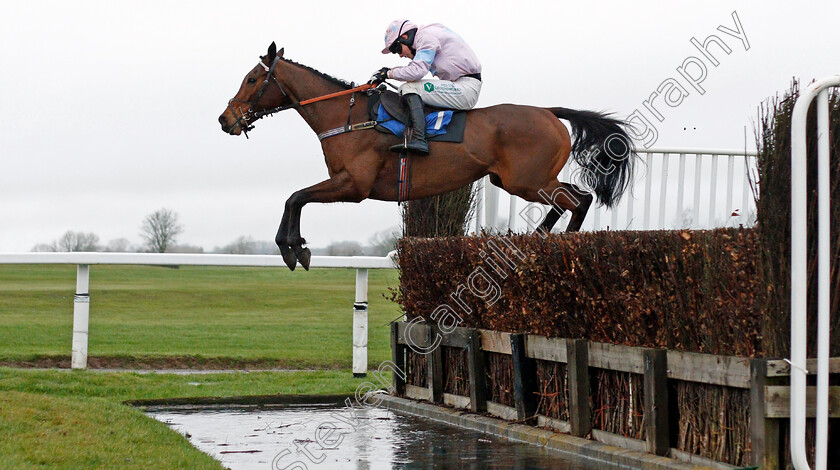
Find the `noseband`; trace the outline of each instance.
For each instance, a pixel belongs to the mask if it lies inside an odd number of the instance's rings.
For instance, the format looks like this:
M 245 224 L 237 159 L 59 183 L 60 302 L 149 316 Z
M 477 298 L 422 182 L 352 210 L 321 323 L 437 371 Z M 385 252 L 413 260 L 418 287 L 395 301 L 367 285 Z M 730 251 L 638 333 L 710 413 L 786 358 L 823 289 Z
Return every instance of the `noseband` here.
M 254 96 L 251 101 L 246 101 L 234 98 L 229 101 L 228 107 L 236 119 L 234 125 L 239 125 L 248 139 L 248 131 L 254 129 L 254 126 L 249 124 L 249 115 L 253 114 L 258 118 L 262 116 L 256 110 L 257 104 L 267 89 L 270 82 L 274 82 L 284 97 L 288 96 L 283 89 L 279 82 L 274 75 L 275 70 L 280 60 L 280 56 L 274 58 L 271 65 L 267 66 L 261 61 L 258 63 L 266 70 L 267 75 L 263 83 L 260 88 Z M 243 103 L 249 106 L 245 113 L 239 106 L 239 117 L 231 104 L 235 102 Z

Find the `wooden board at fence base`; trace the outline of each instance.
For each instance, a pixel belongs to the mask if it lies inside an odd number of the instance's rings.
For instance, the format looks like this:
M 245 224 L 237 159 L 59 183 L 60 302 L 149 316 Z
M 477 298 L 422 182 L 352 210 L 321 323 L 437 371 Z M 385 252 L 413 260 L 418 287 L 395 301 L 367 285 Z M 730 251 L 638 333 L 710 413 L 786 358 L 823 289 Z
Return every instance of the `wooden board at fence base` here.
M 786 418 L 790 417 L 790 387 L 786 386 L 767 386 L 765 389 L 766 417 L 771 418 Z M 828 412 L 829 417 L 836 418 L 840 417 L 840 386 L 829 386 Z M 808 386 L 806 390 L 806 417 L 811 418 L 816 416 L 816 386 Z
M 571 426 L 568 421 L 565 421 L 548 417 L 543 415 L 537 415 L 537 426 L 542 427 L 548 428 L 567 434 L 571 434 Z
M 642 352 L 644 348 L 593 342 L 589 346 L 588 359 L 590 367 L 639 374 L 644 374 L 644 360 Z
M 741 388 L 750 388 L 750 373 L 749 358 L 745 358 L 730 356 L 725 356 L 677 351 L 667 351 L 668 377 L 671 379 Z
M 443 404 L 451 406 L 457 408 L 466 409 L 470 409 L 471 405 L 470 398 L 453 394 L 443 393 Z
M 490 401 L 487 401 L 487 412 L 492 415 L 509 421 L 513 421 L 517 420 L 517 413 L 516 408 Z
M 481 330 L 481 341 L 482 349 L 486 352 L 492 352 L 510 355 L 511 353 L 510 333 L 492 331 L 488 330 Z
M 790 364 L 784 360 L 779 359 L 777 360 L 769 360 L 767 366 L 767 377 L 786 376 L 790 376 Z M 840 373 L 840 357 L 829 358 L 829 373 L 831 374 Z M 814 375 L 817 369 L 817 359 L 806 359 L 806 369 L 810 375 Z
M 409 384 L 406 384 L 406 398 L 431 401 L 431 390 L 426 387 L 420 387 Z
M 526 351 L 529 358 L 563 363 L 567 363 L 566 339 L 556 338 L 548 338 L 543 336 L 533 335 L 528 335 L 526 341 Z

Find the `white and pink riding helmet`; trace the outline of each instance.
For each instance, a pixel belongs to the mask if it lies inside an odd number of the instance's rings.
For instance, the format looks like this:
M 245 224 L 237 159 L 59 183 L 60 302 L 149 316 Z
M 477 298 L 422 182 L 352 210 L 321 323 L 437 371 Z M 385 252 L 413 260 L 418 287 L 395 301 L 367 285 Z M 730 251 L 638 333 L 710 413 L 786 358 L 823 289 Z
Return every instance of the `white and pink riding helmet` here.
M 386 30 L 384 41 L 385 43 L 385 47 L 382 51 L 383 54 L 394 52 L 390 50 L 395 41 L 403 34 L 410 30 L 418 28 L 417 25 L 409 20 L 403 19 L 398 19 L 391 22 Z

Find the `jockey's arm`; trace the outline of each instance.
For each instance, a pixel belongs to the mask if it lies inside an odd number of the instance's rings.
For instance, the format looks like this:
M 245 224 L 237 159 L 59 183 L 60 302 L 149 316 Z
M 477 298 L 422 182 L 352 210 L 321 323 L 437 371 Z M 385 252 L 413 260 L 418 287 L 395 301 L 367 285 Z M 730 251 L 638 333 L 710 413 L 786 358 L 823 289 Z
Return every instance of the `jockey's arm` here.
M 422 49 L 417 51 L 412 62 L 405 66 L 391 68 L 388 74 L 390 78 L 396 79 L 401 81 L 410 82 L 421 80 L 430 70 L 436 54 L 435 49 Z

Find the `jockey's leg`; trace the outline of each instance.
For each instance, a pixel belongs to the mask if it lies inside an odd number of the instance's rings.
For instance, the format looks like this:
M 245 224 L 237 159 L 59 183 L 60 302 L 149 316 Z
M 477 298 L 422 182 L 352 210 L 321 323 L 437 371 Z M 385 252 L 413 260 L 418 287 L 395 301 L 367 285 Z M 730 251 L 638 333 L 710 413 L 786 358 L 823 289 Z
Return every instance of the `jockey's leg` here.
M 441 108 L 460 110 L 468 110 L 474 107 L 478 99 L 481 87 L 481 80 L 469 77 L 462 77 L 454 82 L 443 80 L 422 80 L 414 82 L 406 82 L 400 88 L 400 93 L 409 107 L 409 113 L 413 130 L 411 141 L 407 145 L 399 144 L 391 147 L 390 151 L 399 152 L 407 150 L 424 155 L 428 154 L 429 150 L 425 127 L 426 125 L 425 116 L 422 109 L 424 103 Z
M 407 144 L 400 144 L 390 147 L 390 151 L 399 153 L 405 150 L 422 155 L 429 155 L 429 148 L 426 133 L 426 122 L 423 110 L 423 103 L 419 95 L 413 93 L 408 94 L 403 94 L 402 98 L 407 104 L 409 108 L 410 124 L 412 128 L 411 139 Z
M 468 77 L 463 77 L 453 82 L 445 80 L 430 79 L 404 83 L 400 88 L 400 92 L 403 96 L 413 93 L 419 95 L 423 102 L 429 105 L 441 108 L 459 110 L 468 110 L 474 107 L 478 99 L 482 82 L 474 78 Z

